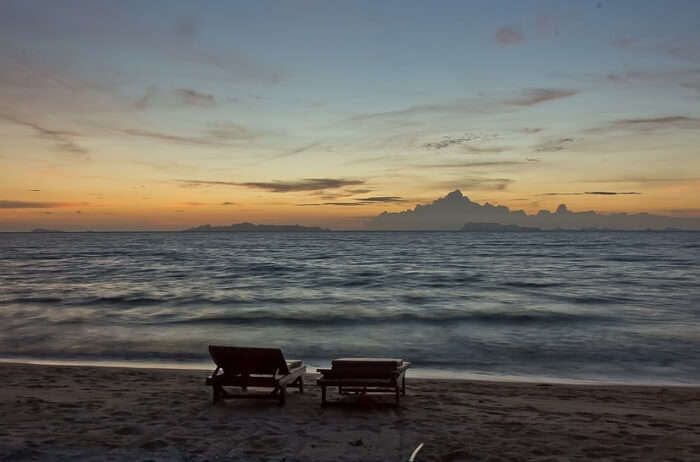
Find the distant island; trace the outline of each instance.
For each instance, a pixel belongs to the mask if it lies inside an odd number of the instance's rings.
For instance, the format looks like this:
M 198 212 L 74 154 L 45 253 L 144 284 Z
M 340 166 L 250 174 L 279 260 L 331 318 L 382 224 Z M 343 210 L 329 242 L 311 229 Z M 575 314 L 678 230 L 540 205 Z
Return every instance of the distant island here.
M 517 225 L 505 225 L 497 223 L 467 223 L 459 230 L 465 232 L 539 232 L 543 230 L 536 227 L 525 227 Z
M 331 232 L 327 229 L 318 227 L 309 227 L 298 225 L 258 225 L 246 222 L 244 223 L 233 224 L 229 226 L 213 226 L 208 224 L 184 230 L 184 232 Z
M 30 231 L 33 233 L 62 233 L 65 231 L 52 229 L 37 228 Z

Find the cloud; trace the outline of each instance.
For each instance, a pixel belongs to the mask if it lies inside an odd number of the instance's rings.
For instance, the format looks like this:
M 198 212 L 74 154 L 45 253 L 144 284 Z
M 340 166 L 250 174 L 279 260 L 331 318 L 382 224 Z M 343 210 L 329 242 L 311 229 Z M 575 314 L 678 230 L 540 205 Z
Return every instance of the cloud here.
M 276 85 L 288 78 L 286 74 L 281 68 L 269 65 L 233 49 L 229 49 L 226 55 L 215 55 L 208 51 L 200 50 L 191 50 L 184 58 L 194 63 L 200 67 L 205 66 L 222 72 L 235 81 L 250 82 L 258 84 Z
M 470 136 L 457 138 L 446 136 L 442 140 L 434 142 L 429 142 L 424 144 L 423 147 L 437 150 L 444 149 L 453 145 L 457 145 L 470 142 L 477 138 Z
M 682 87 L 694 90 L 695 91 L 700 92 L 700 82 L 696 83 L 685 83 L 681 84 Z
M 670 116 L 651 118 L 627 119 L 614 120 L 610 125 L 611 128 L 618 128 L 627 129 L 645 132 L 668 128 L 695 129 L 700 129 L 700 119 L 681 115 Z
M 153 107 L 178 108 L 189 108 L 193 107 L 208 108 L 216 106 L 217 101 L 214 95 L 189 88 L 180 88 L 169 91 L 161 91 L 155 86 L 150 86 L 145 91 L 144 95 L 131 104 L 134 109 L 141 110 L 145 110 Z
M 541 196 L 567 196 L 590 195 L 602 195 L 606 196 L 619 195 L 639 195 L 643 193 L 637 192 L 625 192 L 603 191 L 591 191 L 589 192 L 559 192 L 541 193 L 536 195 Z
M 697 63 L 700 62 L 700 42 L 696 39 L 679 39 L 663 42 L 659 47 L 668 55 Z
M 0 200 L 0 209 L 30 209 L 39 208 L 43 209 L 48 208 L 65 208 L 90 205 L 84 202 L 78 203 L 54 202 L 17 201 L 15 200 Z
M 154 102 L 158 93 L 157 87 L 152 86 L 147 88 L 144 95 L 133 103 L 133 108 L 140 110 L 144 110 L 154 104 Z
M 179 144 L 194 145 L 219 146 L 223 146 L 225 144 L 210 137 L 175 135 L 143 129 L 136 129 L 128 128 L 124 129 L 116 128 L 112 130 L 131 136 L 153 139 L 156 140 Z
M 339 179 L 327 178 L 308 178 L 303 180 L 291 181 L 255 182 L 234 182 L 203 180 L 177 180 L 177 182 L 186 187 L 211 186 L 235 186 L 265 190 L 271 192 L 288 192 L 315 191 L 340 188 L 345 186 L 360 185 L 365 184 L 364 180 Z
M 367 205 L 366 203 L 356 202 L 326 202 L 321 204 L 322 205 L 343 206 L 360 206 Z
M 370 229 L 381 230 L 458 230 L 468 223 L 484 223 L 530 227 L 537 227 L 543 229 L 588 229 L 592 228 L 609 229 L 663 229 L 667 227 L 676 227 L 684 229 L 700 229 L 700 218 L 686 218 L 652 215 L 646 213 L 636 214 L 617 213 L 613 214 L 600 214 L 594 211 L 577 212 L 569 210 L 565 204 L 560 204 L 554 212 L 540 210 L 537 214 L 529 215 L 522 210 L 512 211 L 507 207 L 473 202 L 457 190 L 428 204 L 415 205 L 415 208 L 393 213 L 385 212 L 371 219 L 368 224 Z
M 669 183 L 674 183 L 693 182 L 700 181 L 700 177 L 625 177 L 620 178 L 596 179 L 586 180 L 590 183 L 622 183 L 639 184 L 641 185 L 646 184 Z
M 485 141 L 497 138 L 497 135 L 466 135 L 461 137 L 443 136 L 442 140 L 425 143 L 422 146 L 427 149 L 438 150 L 444 149 L 456 145 L 467 145 L 468 143 Z M 473 152 L 501 152 L 507 148 L 495 147 L 483 147 L 468 145 L 466 149 Z
M 505 101 L 509 104 L 520 106 L 531 106 L 558 99 L 565 98 L 576 95 L 579 90 L 565 89 L 534 88 L 532 89 L 523 90 L 521 96 Z
M 250 188 L 265 190 L 271 192 L 285 192 L 308 191 L 315 191 L 325 189 L 331 189 L 340 188 L 346 186 L 359 185 L 364 184 L 364 180 L 335 179 L 327 178 L 310 178 L 297 181 L 285 182 L 286 181 L 268 182 L 252 182 L 240 183 L 240 185 Z
M 174 28 L 174 32 L 177 39 L 184 40 L 188 41 L 194 39 L 199 33 L 199 25 L 196 19 L 192 17 L 182 17 L 177 20 Z
M 516 25 L 505 25 L 507 26 L 502 26 L 497 30 L 495 34 L 495 38 L 498 44 L 502 46 L 510 46 L 518 44 L 524 42 L 525 38 L 520 26 Z
M 534 152 L 556 152 L 561 151 L 565 149 L 565 145 L 574 141 L 574 139 L 569 137 L 549 140 L 534 146 Z
M 342 202 L 331 202 L 313 203 L 297 204 L 297 206 L 343 206 L 352 207 L 370 205 L 378 203 L 397 203 L 406 202 L 403 198 L 396 196 L 376 196 L 374 197 L 357 198 L 352 202 L 348 201 Z
M 319 146 L 320 143 L 316 142 L 315 142 L 300 147 L 292 150 L 286 153 L 290 155 L 302 153 L 309 150 Z
M 567 89 L 543 88 L 522 89 L 519 96 L 513 97 L 504 97 L 488 100 L 425 104 L 414 105 L 403 109 L 373 113 L 359 114 L 350 118 L 351 121 L 358 122 L 379 119 L 395 119 L 403 117 L 449 114 L 463 114 L 467 115 L 474 114 L 507 112 L 513 110 L 513 107 L 528 107 L 554 100 L 569 97 L 578 94 L 579 90 Z M 411 121 L 402 120 L 406 123 Z
M 190 106 L 211 107 L 216 104 L 216 100 L 213 95 L 204 93 L 191 89 L 175 89 L 174 93 L 177 99 L 181 104 Z
M 176 183 L 180 184 L 183 187 L 188 187 L 211 186 L 239 186 L 241 183 L 221 181 L 209 180 L 176 180 Z
M 355 199 L 356 201 L 369 202 L 404 202 L 405 200 L 400 197 L 396 196 L 374 196 L 376 197 L 371 197 L 359 198 Z
M 43 126 L 38 123 L 13 116 L 0 114 L 0 118 L 17 125 L 23 126 L 32 129 L 40 138 L 51 140 L 54 144 L 55 149 L 60 152 L 73 154 L 84 159 L 89 159 L 88 150 L 80 146 L 73 141 L 71 137 L 79 136 L 76 132 L 65 130 L 50 129 Z
M 540 132 L 543 131 L 543 128 L 531 128 L 525 127 L 527 128 L 523 128 L 520 130 L 522 133 L 531 134 L 535 134 Z
M 467 177 L 460 179 L 440 182 L 436 184 L 437 187 L 452 188 L 469 190 L 488 191 L 501 191 L 506 190 L 508 186 L 514 182 L 514 180 L 506 178 L 494 178 L 472 177 Z
M 686 36 L 668 40 L 647 40 L 637 37 L 624 37 L 613 40 L 612 46 L 628 51 L 639 51 L 664 54 L 672 57 L 696 63 L 700 62 L 700 44 L 697 37 L 690 36 Z
M 586 192 L 583 194 L 592 195 L 639 195 L 642 193 L 638 192 L 622 192 L 600 191 L 593 191 L 591 192 Z
M 242 125 L 231 123 L 221 124 L 216 127 L 206 131 L 206 135 L 213 140 L 226 141 L 232 141 L 251 140 L 260 137 L 261 133 L 250 129 Z
M 468 168 L 491 167 L 501 166 L 518 165 L 526 164 L 529 162 L 515 161 L 468 161 L 464 162 L 449 163 L 437 164 L 423 164 L 419 167 L 436 168 Z
M 471 146 L 466 146 L 467 151 L 477 153 L 499 153 L 507 151 L 509 149 L 508 147 L 498 146 L 487 147 L 477 146 L 473 146 L 469 145 Z

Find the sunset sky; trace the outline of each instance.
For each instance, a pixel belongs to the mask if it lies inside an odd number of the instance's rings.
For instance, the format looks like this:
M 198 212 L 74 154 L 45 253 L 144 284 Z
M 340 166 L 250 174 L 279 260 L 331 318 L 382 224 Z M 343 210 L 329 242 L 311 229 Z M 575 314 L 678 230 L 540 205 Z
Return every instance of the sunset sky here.
M 383 210 L 398 211 L 427 203 L 458 188 L 473 201 L 503 205 L 533 213 L 565 203 L 573 211 L 640 212 L 686 217 L 700 217 L 700 1 L 659 0 L 390 2 L 288 1 L 279 2 L 61 1 L 2 0 L 0 12 L 0 231 L 22 231 L 39 227 L 72 230 L 170 230 L 205 224 L 255 223 L 321 225 L 337 229 L 357 229 Z

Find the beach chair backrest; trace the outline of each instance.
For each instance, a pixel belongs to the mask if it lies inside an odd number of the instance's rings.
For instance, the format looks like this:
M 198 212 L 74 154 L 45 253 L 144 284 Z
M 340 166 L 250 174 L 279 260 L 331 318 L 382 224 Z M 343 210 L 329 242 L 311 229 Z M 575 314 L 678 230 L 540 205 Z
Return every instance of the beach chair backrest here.
M 404 362 L 400 359 L 374 358 L 341 358 L 332 361 L 332 373 L 337 376 L 354 377 L 377 378 L 390 377 L 396 375 L 398 369 Z
M 289 374 L 289 370 L 283 355 L 280 349 L 276 348 L 241 347 L 231 346 L 218 346 L 210 345 L 209 348 L 210 355 L 217 366 L 222 368 L 225 374 L 231 375 L 248 374 L 272 375 L 276 373 L 283 375 Z

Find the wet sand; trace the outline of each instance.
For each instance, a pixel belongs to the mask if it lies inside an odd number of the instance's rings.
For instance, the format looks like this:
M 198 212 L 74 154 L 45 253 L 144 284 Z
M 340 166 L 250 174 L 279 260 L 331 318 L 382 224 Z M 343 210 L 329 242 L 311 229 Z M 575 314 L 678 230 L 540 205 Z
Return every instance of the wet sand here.
M 0 363 L 0 460 L 184 460 L 281 461 L 405 461 L 419 443 L 425 443 L 415 461 L 459 461 L 678 460 L 687 461 L 700 460 L 700 387 L 537 384 L 456 380 L 412 379 L 408 373 L 407 394 L 398 410 L 392 406 L 393 396 L 344 397 L 337 404 L 321 409 L 320 391 L 312 374 L 305 377 L 305 394 L 290 389 L 285 408 L 270 400 L 231 400 L 213 407 L 203 371 Z M 329 391 L 329 399 L 339 399 L 334 391 Z

